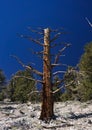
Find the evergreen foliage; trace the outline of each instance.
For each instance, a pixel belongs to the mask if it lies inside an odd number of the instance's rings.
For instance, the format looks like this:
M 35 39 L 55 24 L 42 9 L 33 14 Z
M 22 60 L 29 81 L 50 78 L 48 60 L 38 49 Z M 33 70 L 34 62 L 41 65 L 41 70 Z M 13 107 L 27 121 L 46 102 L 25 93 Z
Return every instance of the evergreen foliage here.
M 23 103 L 28 101 L 29 100 L 33 101 L 37 100 L 37 96 L 39 96 L 35 93 L 30 94 L 31 92 L 36 91 L 35 81 L 27 79 L 30 78 L 32 78 L 33 77 L 31 73 L 29 71 L 25 70 L 26 71 L 19 71 L 15 74 L 11 80 L 9 85 L 7 89 L 8 95 L 12 102 L 13 101 L 21 101 Z M 24 76 L 28 78 L 26 78 L 22 77 Z M 18 76 L 19 76 L 19 78 L 15 77 Z
M 76 99 L 79 100 L 78 91 L 78 85 L 79 77 L 78 73 L 75 68 L 76 67 L 69 66 L 64 76 L 65 80 L 66 79 L 64 83 L 65 83 L 65 86 L 67 86 L 67 84 L 70 84 L 70 86 L 66 87 L 65 88 L 64 92 L 61 97 L 61 101 L 74 100 Z
M 1 86 L 5 83 L 5 79 L 6 79 L 3 71 L 0 69 L 0 86 Z
M 92 98 L 92 42 L 91 42 L 87 44 L 86 44 L 84 48 L 84 53 L 81 57 L 79 64 L 79 68 L 82 73 L 83 73 L 84 77 L 82 81 L 81 80 L 80 89 L 79 91 L 81 96 L 81 100 L 84 101 L 91 100 Z
M 4 73 L 3 70 L 0 69 L 0 100 L 1 102 L 4 98 L 4 90 L 6 86 L 5 84 L 6 78 Z
M 73 84 L 71 84 L 71 86 L 65 88 L 65 92 L 63 93 L 61 97 L 61 101 L 71 100 L 75 100 L 76 99 L 82 101 L 92 100 L 92 42 L 91 42 L 87 44 L 86 44 L 84 48 L 84 52 L 80 59 L 80 61 L 78 65 L 78 70 L 74 69 L 76 68 L 71 67 L 70 66 L 64 76 L 67 79 L 65 83 L 66 84 L 72 81 L 72 80 L 77 81 Z

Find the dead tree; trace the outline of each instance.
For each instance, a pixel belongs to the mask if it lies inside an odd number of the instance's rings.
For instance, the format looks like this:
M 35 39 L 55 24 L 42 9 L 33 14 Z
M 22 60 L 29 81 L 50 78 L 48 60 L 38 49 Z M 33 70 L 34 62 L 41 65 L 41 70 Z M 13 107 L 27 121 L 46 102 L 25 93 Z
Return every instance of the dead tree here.
M 51 79 L 52 75 L 51 60 L 49 59 L 51 59 L 50 48 L 50 29 L 46 28 L 48 29 L 44 29 L 44 44 L 43 59 L 43 88 L 42 99 L 43 97 L 42 101 L 43 99 L 42 104 L 42 109 L 40 119 L 44 120 L 44 119 L 46 120 L 52 118 L 54 116 L 53 109 L 53 100 L 52 87 L 52 83 Z
M 50 36 L 51 32 L 56 32 L 59 30 L 52 30 L 48 28 L 44 29 L 43 28 L 43 33 L 41 32 L 36 31 L 31 29 L 32 28 L 28 28 L 33 32 L 38 33 L 43 35 L 43 43 L 44 41 L 43 45 L 40 40 L 33 39 L 32 37 L 28 36 L 21 35 L 21 37 L 26 38 L 39 45 L 42 46 L 43 50 L 44 51 L 34 53 L 37 54 L 41 54 L 44 56 L 42 57 L 43 63 L 43 72 L 40 72 L 32 67 L 33 66 L 28 66 L 23 63 L 20 59 L 15 56 L 14 56 L 23 67 L 27 69 L 40 76 L 41 78 L 41 80 L 33 79 L 31 77 L 31 80 L 33 80 L 38 83 L 41 83 L 42 85 L 42 103 L 40 119 L 43 120 L 47 121 L 53 118 L 54 116 L 54 110 L 53 112 L 54 105 L 53 94 L 54 94 L 60 90 L 62 88 L 66 86 L 64 85 L 61 84 L 63 83 L 65 79 L 58 80 L 56 84 L 61 86 L 60 88 L 54 91 L 53 90 L 53 82 L 52 78 L 53 76 L 61 73 L 65 73 L 65 71 L 57 71 L 53 73 L 53 71 L 52 73 L 53 68 L 64 64 L 57 63 L 59 62 L 60 55 L 61 56 L 63 51 L 68 47 L 71 45 L 65 43 L 63 48 L 61 48 L 54 58 L 54 63 L 51 63 L 51 48 L 56 46 L 56 44 L 52 45 L 52 41 L 53 42 L 63 33 L 57 33 L 51 40 Z M 26 78 L 28 77 L 23 77 Z M 68 86 L 71 84 L 67 85 Z M 18 75 L 17 77 L 19 77 Z M 71 83 L 72 85 L 72 82 Z

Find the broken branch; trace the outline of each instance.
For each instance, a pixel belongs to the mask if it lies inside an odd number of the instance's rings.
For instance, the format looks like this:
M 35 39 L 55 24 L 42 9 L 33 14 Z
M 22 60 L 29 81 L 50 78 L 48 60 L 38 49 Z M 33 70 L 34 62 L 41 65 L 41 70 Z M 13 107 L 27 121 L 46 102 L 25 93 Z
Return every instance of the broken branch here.
M 86 19 L 88 23 L 92 28 L 92 24 L 87 17 L 84 19 Z
M 66 71 L 56 71 L 58 72 L 54 72 L 53 75 L 54 76 L 61 73 L 66 73 Z
M 53 39 L 50 40 L 50 43 L 56 40 L 61 34 L 65 34 L 65 32 L 60 32 L 56 34 Z
M 32 27 L 27 27 L 30 31 L 35 33 L 40 34 L 41 34 L 42 36 L 43 32 L 40 32 L 31 28 Z
M 33 42 L 42 46 L 44 45 L 39 41 L 40 40 L 34 39 L 31 37 L 30 36 L 20 35 L 20 37 L 25 38 Z
M 74 81 L 70 81 L 72 82 L 66 85 L 63 85 L 59 88 L 52 92 L 53 94 L 61 90 L 62 88 L 70 86 Z
M 71 45 L 72 44 L 67 44 L 60 50 L 59 51 L 55 58 L 55 63 L 54 61 L 55 65 L 59 60 L 59 58 L 62 53 L 65 49 Z
M 59 66 L 63 65 L 61 64 L 51 64 L 52 67 Z
M 42 93 L 42 91 L 33 91 L 28 94 L 29 95 L 30 95 L 34 93 Z
M 13 78 L 23 78 L 34 81 L 38 83 L 38 82 L 43 84 L 43 81 L 34 79 L 30 77 L 22 76 L 15 75 Z
M 35 69 L 30 66 L 24 64 L 17 56 L 13 55 L 11 55 L 12 57 L 16 59 L 19 63 L 20 65 L 21 63 L 22 67 L 27 69 L 40 76 L 43 76 L 43 73 L 38 71 L 38 70 Z
M 35 52 L 32 48 L 28 49 L 33 53 L 31 54 L 37 54 L 38 55 L 43 54 L 43 51 L 37 52 Z

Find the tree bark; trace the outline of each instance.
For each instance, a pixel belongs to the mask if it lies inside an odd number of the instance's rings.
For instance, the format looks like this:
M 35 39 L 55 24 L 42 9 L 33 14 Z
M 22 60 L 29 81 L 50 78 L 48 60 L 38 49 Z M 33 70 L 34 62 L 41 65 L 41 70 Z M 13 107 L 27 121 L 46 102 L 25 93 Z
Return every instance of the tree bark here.
M 43 86 L 42 101 L 42 107 L 40 119 L 43 120 L 47 121 L 53 118 L 54 117 L 53 106 L 53 100 L 52 87 L 51 76 L 52 78 L 51 73 L 51 64 L 50 49 L 50 29 L 48 28 L 46 29 L 44 29 L 44 46 L 43 61 Z

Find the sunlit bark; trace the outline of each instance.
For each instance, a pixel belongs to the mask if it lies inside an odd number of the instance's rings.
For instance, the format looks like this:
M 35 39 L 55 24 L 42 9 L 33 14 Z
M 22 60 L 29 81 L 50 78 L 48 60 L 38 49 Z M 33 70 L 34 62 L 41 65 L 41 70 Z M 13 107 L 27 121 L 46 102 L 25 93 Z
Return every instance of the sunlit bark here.
M 43 97 L 42 102 L 42 109 L 40 119 L 44 120 L 48 120 L 52 118 L 53 118 L 54 115 L 53 110 L 53 94 L 51 93 L 52 91 L 51 75 L 51 64 L 50 49 L 50 31 L 47 27 L 47 29 L 44 29 L 44 46 L 43 61 L 43 90 L 42 99 Z

